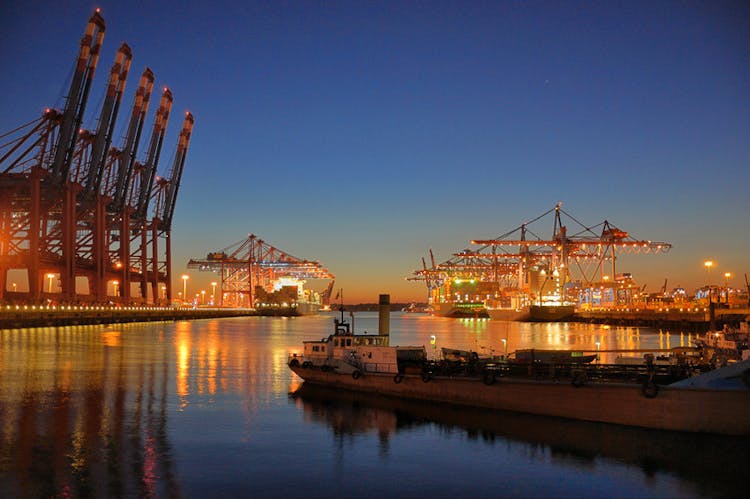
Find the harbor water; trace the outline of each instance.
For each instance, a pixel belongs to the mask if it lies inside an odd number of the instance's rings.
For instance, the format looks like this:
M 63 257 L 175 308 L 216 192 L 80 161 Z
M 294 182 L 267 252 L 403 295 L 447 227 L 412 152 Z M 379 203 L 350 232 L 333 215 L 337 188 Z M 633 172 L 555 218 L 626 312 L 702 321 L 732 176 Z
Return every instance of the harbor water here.
M 307 317 L 248 317 L 170 322 L 0 330 L 0 497 L 452 497 L 745 497 L 748 439 L 663 432 L 390 399 L 307 387 L 285 365 L 290 352 L 301 352 L 302 341 L 319 339 L 331 333 L 334 313 Z M 613 349 L 666 348 L 690 344 L 688 333 L 567 323 L 521 323 L 437 318 L 421 314 L 394 313 L 391 317 L 391 345 L 425 345 L 430 357 L 438 355 L 442 346 L 498 355 L 526 347 L 601 351 L 601 362 L 613 361 Z M 377 332 L 377 314 L 358 313 L 353 317 L 355 331 Z

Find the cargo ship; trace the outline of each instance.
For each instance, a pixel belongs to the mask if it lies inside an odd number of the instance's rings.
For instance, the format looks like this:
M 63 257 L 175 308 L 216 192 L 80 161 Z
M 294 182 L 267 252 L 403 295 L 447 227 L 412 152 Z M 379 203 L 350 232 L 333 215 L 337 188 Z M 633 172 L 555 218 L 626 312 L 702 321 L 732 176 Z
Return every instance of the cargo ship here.
M 673 361 L 662 364 L 647 355 L 641 365 L 592 364 L 589 358 L 560 354 L 565 360 L 506 356 L 487 358 L 472 355 L 464 360 L 428 360 L 424 346 L 389 346 L 388 310 L 383 307 L 381 298 L 379 334 L 354 334 L 343 315 L 334 320 L 334 333 L 318 341 L 305 341 L 303 354 L 291 353 L 288 360 L 289 368 L 307 383 L 408 399 L 500 410 L 664 430 L 750 436 L 750 358 L 718 368 L 703 361 L 698 350 L 674 352 Z

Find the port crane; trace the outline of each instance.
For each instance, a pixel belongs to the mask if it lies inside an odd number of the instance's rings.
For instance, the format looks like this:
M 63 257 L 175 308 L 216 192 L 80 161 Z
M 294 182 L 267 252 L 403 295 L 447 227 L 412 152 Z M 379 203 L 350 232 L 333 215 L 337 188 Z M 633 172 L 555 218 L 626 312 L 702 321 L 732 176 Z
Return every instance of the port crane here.
M 98 8 L 89 18 L 80 45 L 64 109 L 46 109 L 39 118 L 0 135 L 0 301 L 7 296 L 7 277 L 10 270 L 26 271 L 29 291 L 21 292 L 14 289 L 12 299 L 30 303 L 87 301 L 100 303 L 110 301 L 125 303 L 166 302 L 171 298 L 171 252 L 169 236 L 176 198 L 194 120 L 187 112 L 170 174 L 164 179 L 156 175 L 172 100 L 171 91 L 165 87 L 155 119 L 154 129 L 144 163 L 136 159 L 154 82 L 154 73 L 146 67 L 138 85 L 125 138 L 120 148 L 113 146 L 116 124 L 133 58 L 131 48 L 125 42 L 118 48 L 108 79 L 95 130 L 85 129 L 83 121 L 102 49 L 106 25 Z M 88 293 L 79 291 L 76 285 L 79 278 L 87 279 Z M 140 293 L 132 293 L 130 283 L 139 283 Z M 56 277 L 61 292 L 53 292 L 52 285 Z
M 577 278 L 583 286 L 603 281 L 607 270 L 611 271 L 612 279 L 616 276 L 616 261 L 618 253 L 661 253 L 671 250 L 671 244 L 637 239 L 606 220 L 594 226 L 586 226 L 562 209 L 562 205 L 558 202 L 553 208 L 508 232 L 491 239 L 478 239 L 470 241 L 475 248 L 454 253 L 452 258 L 437 265 L 432 260 L 432 266 L 428 268 L 423 260 L 422 269 L 414 271 L 408 280 L 425 281 L 429 293 L 457 279 L 473 279 L 480 282 L 494 284 L 490 289 L 512 288 L 527 292 L 540 292 L 552 273 L 560 286 Z M 552 215 L 552 237 L 538 236 L 540 222 Z M 568 230 L 571 226 L 576 228 L 574 232 Z
M 190 259 L 187 266 L 191 269 L 214 272 L 220 276 L 220 290 L 219 297 L 221 306 L 238 307 L 255 307 L 258 300 L 258 295 L 272 293 L 279 282 L 286 280 L 290 282 L 299 282 L 305 279 L 331 279 L 321 298 L 321 305 L 329 305 L 335 276 L 317 261 L 301 259 L 265 242 L 254 234 L 249 234 L 246 238 L 217 251 L 209 252 L 205 258 Z

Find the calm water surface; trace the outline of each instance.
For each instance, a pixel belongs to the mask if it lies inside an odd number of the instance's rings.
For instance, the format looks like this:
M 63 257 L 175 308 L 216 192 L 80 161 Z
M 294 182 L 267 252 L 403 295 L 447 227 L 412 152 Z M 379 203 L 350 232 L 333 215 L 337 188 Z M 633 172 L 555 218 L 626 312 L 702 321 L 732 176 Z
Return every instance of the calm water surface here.
M 429 405 L 306 387 L 286 366 L 287 353 L 300 349 L 301 341 L 329 335 L 333 315 L 295 318 L 246 318 L 125 325 L 71 327 L 0 331 L 0 497 L 119 496 L 179 497 L 743 497 L 747 490 L 748 440 L 664 433 L 538 417 Z M 687 334 L 661 334 L 655 330 L 568 324 L 532 324 L 444 319 L 415 314 L 393 314 L 391 324 L 392 345 L 429 345 L 432 334 L 440 345 L 502 354 L 504 338 L 510 351 L 523 347 L 597 349 L 666 347 L 689 343 Z M 356 314 L 355 330 L 377 331 L 377 314 Z

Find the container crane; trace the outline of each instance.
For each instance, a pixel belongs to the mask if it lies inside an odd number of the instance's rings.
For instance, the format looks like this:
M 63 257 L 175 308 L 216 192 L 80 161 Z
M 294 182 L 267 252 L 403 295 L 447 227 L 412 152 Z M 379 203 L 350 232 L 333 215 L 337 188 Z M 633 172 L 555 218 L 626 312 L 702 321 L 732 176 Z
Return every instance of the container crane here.
M 256 289 L 268 292 L 272 291 L 275 283 L 281 278 L 304 279 L 332 279 L 336 278 L 317 261 L 301 259 L 268 244 L 253 234 L 249 234 L 247 238 L 220 250 L 208 253 L 206 259 L 189 259 L 188 268 L 217 273 L 221 275 L 220 292 L 222 306 L 254 306 L 256 302 Z M 328 295 L 332 289 L 331 284 Z
M 125 43 L 120 46 L 108 78 L 106 91 L 95 132 L 83 129 L 82 123 L 104 38 L 105 24 L 98 8 L 87 21 L 63 111 L 48 109 L 38 118 L 0 136 L 0 300 L 9 269 L 27 270 L 29 290 L 25 295 L 30 302 L 39 302 L 54 292 L 45 291 L 42 284 L 47 275 L 59 275 L 62 301 L 86 299 L 93 301 L 109 300 L 106 293 L 108 280 L 120 280 L 119 295 L 130 302 L 130 279 L 141 281 L 141 301 L 147 301 L 147 283 L 169 273 L 161 264 L 153 263 L 149 276 L 147 232 L 151 233 L 152 261 L 157 262 L 158 237 L 157 224 L 166 233 L 172 218 L 180 175 L 184 166 L 184 138 L 180 139 L 180 161 L 168 194 L 167 220 L 148 220 L 149 204 L 158 190 L 153 184 L 172 102 L 172 93 L 165 88 L 144 165 L 135 162 L 154 81 L 153 73 L 146 67 L 136 93 L 133 110 L 122 149 L 110 147 L 132 60 L 131 50 Z M 79 274 L 88 278 L 90 294 L 77 296 L 75 286 Z M 141 239 L 132 252 L 131 244 L 139 235 Z M 170 262 L 169 247 L 165 262 Z

